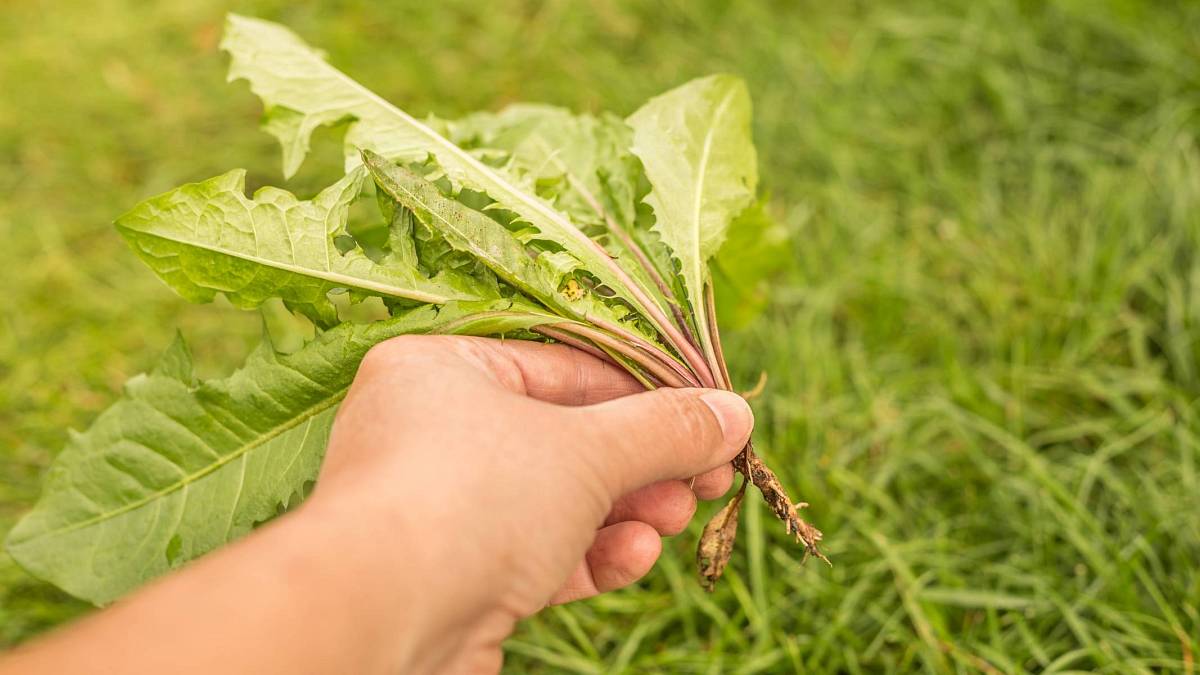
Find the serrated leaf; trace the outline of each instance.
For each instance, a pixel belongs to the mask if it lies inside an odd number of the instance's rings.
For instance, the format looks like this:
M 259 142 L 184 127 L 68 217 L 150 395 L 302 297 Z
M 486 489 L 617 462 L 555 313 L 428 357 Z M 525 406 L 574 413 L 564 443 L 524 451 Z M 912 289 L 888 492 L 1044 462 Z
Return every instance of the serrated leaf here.
M 385 265 L 373 261 L 359 249 L 339 250 L 334 240 L 344 232 L 349 206 L 359 197 L 365 170 L 353 171 L 309 201 L 301 201 L 289 192 L 268 186 L 257 191 L 252 199 L 245 196 L 245 171 L 236 170 L 205 181 L 184 186 L 145 201 L 115 221 L 118 230 L 143 261 L 184 298 L 196 302 L 210 302 L 219 291 L 237 306 L 252 308 L 275 296 L 289 305 L 325 327 L 337 323 L 336 310 L 326 295 L 335 288 L 351 289 L 358 294 L 441 304 L 452 300 L 473 301 L 493 298 L 497 295 L 466 276 L 448 272 L 430 279 L 398 256 Z
M 164 352 L 155 366 L 152 373 L 169 377 L 184 382 L 191 382 L 193 377 L 193 365 L 190 351 L 181 333 L 177 332 L 171 344 Z
M 626 120 L 634 131 L 633 153 L 641 159 L 652 188 L 646 200 L 656 215 L 654 227 L 679 261 L 688 297 L 698 322 L 701 339 L 708 340 L 707 321 L 703 308 L 703 288 L 708 279 L 707 263 L 723 243 L 730 221 L 754 200 L 757 181 L 757 161 L 750 130 L 751 110 L 749 95 L 742 80 L 729 75 L 716 75 L 694 80 L 650 100 Z
M 324 333 L 293 355 L 276 355 L 265 343 L 230 377 L 196 384 L 184 375 L 179 342 L 169 350 L 165 366 L 129 381 L 122 398 L 103 413 L 86 432 L 74 435 L 51 467 L 41 499 L 7 536 L 6 549 L 25 569 L 77 596 L 98 604 L 109 602 L 138 585 L 232 539 L 286 507 L 317 474 L 335 412 L 369 347 L 399 334 L 432 332 L 485 335 L 519 330 L 562 319 L 526 305 L 497 301 L 418 308 L 398 317 L 373 324 L 344 324 Z
M 484 163 L 472 153 L 455 145 L 437 130 L 392 105 L 328 64 L 322 55 L 282 25 L 230 13 L 221 47 L 231 55 L 229 80 L 247 79 L 253 92 L 264 101 L 267 128 L 283 145 L 285 176 L 294 173 L 307 153 L 312 132 L 320 126 L 350 119 L 345 138 L 348 170 L 359 163 L 358 150 L 370 149 L 392 160 L 421 161 L 431 154 L 453 184 L 483 193 L 540 232 L 542 238 L 556 243 L 576 257 L 597 278 L 644 315 L 651 316 L 641 298 L 646 298 L 644 291 L 632 287 L 625 272 L 565 215 L 514 177 Z
M 563 108 L 541 104 L 513 104 L 496 113 L 480 112 L 448 123 L 448 133 L 456 142 L 474 144 L 492 151 L 503 151 L 509 163 L 506 168 L 533 183 L 565 182 L 568 176 L 574 179 L 574 184 L 564 186 L 553 195 L 554 204 L 578 222 L 601 227 L 604 223 L 589 201 L 594 199 L 622 224 L 631 228 L 634 218 L 634 191 L 639 171 L 636 160 L 629 152 L 633 131 L 618 117 L 608 114 L 599 115 L 577 114 Z
M 540 189 L 538 193 L 591 232 L 602 234 L 602 244 L 632 278 L 649 292 L 663 310 L 669 310 L 669 305 L 635 255 L 621 238 L 608 233 L 606 215 L 631 235 L 636 235 L 636 212 L 635 197 L 640 176 L 640 163 L 629 151 L 633 132 L 622 119 L 610 114 L 576 114 L 564 108 L 540 104 L 513 104 L 497 113 L 478 113 L 447 123 L 449 136 L 458 142 L 502 152 L 507 161 L 507 174 L 519 176 L 527 189 Z
M 572 298 L 559 291 L 565 275 L 578 266 L 578 261 L 564 252 L 532 254 L 507 228 L 487 216 L 443 195 L 435 185 L 409 169 L 395 164 L 372 151 L 364 151 L 365 162 L 380 191 L 390 196 L 443 236 L 449 245 L 474 257 L 511 285 L 564 316 L 585 322 L 602 317 L 612 323 L 620 322 L 625 316 L 591 293 Z

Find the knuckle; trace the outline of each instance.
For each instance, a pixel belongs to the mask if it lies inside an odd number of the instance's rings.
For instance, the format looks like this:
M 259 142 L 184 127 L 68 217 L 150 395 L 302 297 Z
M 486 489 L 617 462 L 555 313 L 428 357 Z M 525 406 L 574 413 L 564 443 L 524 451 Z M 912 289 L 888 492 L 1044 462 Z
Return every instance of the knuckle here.
M 371 348 L 364 356 L 359 365 L 357 372 L 356 379 L 360 380 L 372 378 L 386 368 L 384 364 L 390 359 L 389 350 L 383 346 L 387 343 L 382 343 Z
M 401 366 L 428 355 L 431 350 L 436 346 L 437 337 L 424 335 L 401 335 L 384 341 L 375 345 L 368 350 L 361 362 L 359 370 L 360 374 L 371 376 Z
M 394 370 L 402 368 L 429 371 L 469 368 L 483 374 L 499 383 L 506 388 L 520 393 L 524 391 L 523 381 L 519 367 L 497 347 L 499 342 L 482 337 L 446 335 L 405 335 L 390 339 L 375 346 L 367 354 L 361 367 L 368 374 L 386 369 Z
M 523 394 L 526 390 L 521 369 L 514 359 L 500 348 L 502 343 L 487 338 L 464 336 L 447 337 L 447 344 L 452 352 L 494 380 L 507 390 Z
M 369 349 L 362 360 L 359 370 L 361 374 L 372 374 L 385 369 L 401 354 L 411 345 L 410 336 L 400 336 L 377 344 Z

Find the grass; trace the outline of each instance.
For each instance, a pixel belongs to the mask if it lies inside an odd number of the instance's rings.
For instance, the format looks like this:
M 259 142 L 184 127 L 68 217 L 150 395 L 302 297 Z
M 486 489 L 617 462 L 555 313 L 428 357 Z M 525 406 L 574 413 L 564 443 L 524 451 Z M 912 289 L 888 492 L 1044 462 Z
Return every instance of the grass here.
M 795 261 L 772 287 L 765 316 L 729 336 L 731 359 L 745 385 L 766 369 L 770 387 L 757 405 L 760 448 L 824 530 L 833 566 L 799 565 L 778 527 L 752 498 L 728 581 L 707 596 L 693 580 L 693 532 L 670 541 L 660 567 L 636 589 L 546 612 L 525 623 L 507 647 L 512 672 L 1193 672 L 1200 649 L 1200 259 L 1200 7 L 1190 3 L 1113 1 L 864 3 L 667 1 L 596 3 L 498 1 L 484 5 L 463 1 L 435 3 L 334 2 L 319 10 L 276 1 L 240 4 L 238 10 L 284 21 L 329 51 L 334 62 L 408 110 L 455 114 L 523 99 L 628 112 L 646 97 L 695 75 L 724 69 L 747 77 L 756 102 L 756 130 L 765 182 L 792 237 Z M 254 341 L 259 320 L 225 306 L 187 307 L 142 269 L 108 226 L 113 217 L 145 195 L 246 165 L 253 186 L 280 181 L 274 141 L 254 129 L 259 106 L 242 85 L 227 86 L 215 47 L 224 6 L 221 2 L 155 3 L 109 0 L 96 3 L 9 3 L 0 12 L 0 219 L 0 275 L 7 297 L 0 314 L 0 532 L 36 497 L 39 476 L 71 427 L 82 427 L 113 398 L 123 379 L 147 367 L 179 324 L 210 374 L 231 367 Z M 19 642 L 84 610 L 0 557 L 0 644 Z M 329 138 L 291 187 L 311 192 L 336 170 L 337 149 Z

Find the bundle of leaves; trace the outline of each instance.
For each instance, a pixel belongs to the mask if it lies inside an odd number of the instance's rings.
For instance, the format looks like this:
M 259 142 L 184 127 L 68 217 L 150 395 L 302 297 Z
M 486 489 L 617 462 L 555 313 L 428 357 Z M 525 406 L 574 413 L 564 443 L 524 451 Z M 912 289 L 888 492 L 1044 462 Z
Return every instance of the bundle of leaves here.
M 717 328 L 711 262 L 729 237 L 744 257 L 773 226 L 756 195 L 757 173 L 746 87 L 725 74 L 695 80 L 653 99 L 629 117 L 577 115 L 546 105 L 518 105 L 453 121 L 414 118 L 348 78 L 290 31 L 270 22 L 230 15 L 222 46 L 232 57 L 229 79 L 245 79 L 265 104 L 264 128 L 282 142 L 284 176 L 294 175 L 308 152 L 311 134 L 322 125 L 345 124 L 345 175 L 307 202 L 271 186 L 245 197 L 245 172 L 237 170 L 148 199 L 117 220 L 116 227 L 140 258 L 169 286 L 189 301 L 208 302 L 220 293 L 237 306 L 254 309 L 275 297 L 317 327 L 316 338 L 291 354 L 277 353 L 268 340 L 228 379 L 196 381 L 187 349 L 178 339 L 153 371 L 130 380 L 122 397 L 85 432 L 74 434 L 50 470 L 41 500 L 10 533 L 6 547 L 21 566 L 77 596 L 101 604 L 244 533 L 299 501 L 316 478 L 335 411 L 367 349 L 393 336 L 414 333 L 462 334 L 563 342 L 622 368 L 647 387 L 732 387 Z M 697 553 L 702 584 L 711 589 L 730 559 L 746 483 L 755 484 L 771 509 L 810 554 L 818 555 L 819 532 L 801 519 L 776 477 L 748 444 L 733 463 L 747 480 L 704 529 Z M 346 320 L 345 309 L 369 299 L 386 307 L 386 317 L 368 323 Z M 373 196 L 383 219 L 356 222 L 351 207 Z

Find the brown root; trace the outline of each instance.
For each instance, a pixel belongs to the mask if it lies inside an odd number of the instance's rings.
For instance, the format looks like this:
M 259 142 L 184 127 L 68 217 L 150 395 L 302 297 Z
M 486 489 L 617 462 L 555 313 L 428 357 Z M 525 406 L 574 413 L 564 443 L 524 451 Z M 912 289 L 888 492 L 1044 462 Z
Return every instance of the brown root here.
M 798 510 L 807 506 L 805 502 L 793 503 L 772 470 L 754 452 L 752 443 L 748 443 L 744 450 L 732 462 L 734 468 L 746 477 L 735 496 L 706 524 L 698 544 L 697 557 L 701 585 L 711 593 L 730 560 L 737 532 L 739 515 L 747 484 L 753 483 L 760 491 L 764 500 L 777 518 L 784 523 L 788 533 L 794 536 L 805 547 L 805 559 L 811 555 L 831 565 L 828 558 L 819 550 L 818 543 L 824 537 L 820 531 L 799 517 Z
M 806 556 L 811 555 L 829 564 L 829 559 L 818 549 L 818 543 L 824 537 L 820 531 L 799 517 L 798 509 L 808 506 L 805 502 L 793 503 L 774 473 L 754 452 L 752 444 L 748 444 L 742 453 L 733 460 L 734 467 L 749 479 L 761 492 L 764 500 L 770 507 L 777 518 L 784 523 L 788 533 L 795 536 L 798 542 L 804 545 Z
M 735 497 L 706 524 L 699 542 L 697 553 L 701 583 L 704 588 L 711 592 L 729 562 L 736 537 L 739 514 L 747 483 L 755 485 L 776 517 L 785 524 L 788 534 L 793 535 L 805 548 L 804 560 L 812 555 L 831 565 L 827 557 L 819 550 L 818 543 L 823 537 L 821 532 L 799 517 L 798 509 L 806 507 L 807 503 L 793 503 L 775 474 L 755 453 L 752 442 L 747 442 L 741 453 L 732 461 L 733 467 L 746 477 Z M 710 319 L 708 324 L 713 372 L 719 377 L 719 388 L 733 390 L 725 360 L 716 318 L 714 290 L 710 282 L 705 287 L 705 311 Z M 767 375 L 762 372 L 756 385 L 742 396 L 749 400 L 761 395 L 766 386 Z
M 749 480 L 743 480 L 741 487 L 732 499 L 710 519 L 705 526 L 699 542 L 697 553 L 698 570 L 702 587 L 710 593 L 714 590 L 716 582 L 722 575 L 731 557 L 738 527 L 740 509 Z

